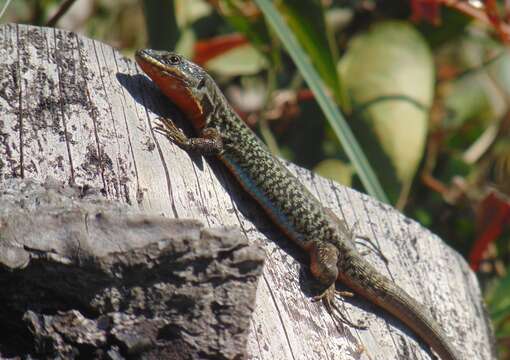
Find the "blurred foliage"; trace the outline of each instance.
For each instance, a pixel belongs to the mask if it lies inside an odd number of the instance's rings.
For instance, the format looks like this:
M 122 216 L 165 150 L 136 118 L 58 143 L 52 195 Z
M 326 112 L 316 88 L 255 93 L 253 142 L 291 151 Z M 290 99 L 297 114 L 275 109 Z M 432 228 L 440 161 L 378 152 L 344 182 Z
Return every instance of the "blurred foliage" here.
M 357 130 L 363 145 L 376 169 L 387 192 L 394 200 L 398 197 L 402 188 L 409 188 L 423 154 L 427 134 L 429 109 L 433 94 L 433 61 L 427 44 L 418 31 L 405 22 L 387 21 L 374 24 L 368 31 L 353 37 L 339 65 L 339 69 L 346 93 L 348 93 L 350 102 L 348 109 L 353 128 Z
M 132 52 L 146 43 L 147 35 L 143 10 L 140 2 L 136 0 L 119 0 L 115 1 L 101 0 L 77 0 L 59 21 L 56 26 L 62 28 L 85 34 L 93 38 L 99 39 L 127 52 Z M 59 0 L 13 0 L 0 21 L 4 23 L 13 22 L 44 26 L 58 10 L 63 1 Z
M 408 2 L 331 0 L 295 1 L 278 0 L 273 3 L 300 46 L 307 53 L 305 61 L 314 66 L 330 96 L 347 120 L 392 204 L 436 233 L 467 258 L 478 274 L 494 324 L 503 360 L 510 358 L 510 278 L 510 53 L 501 42 L 507 41 L 501 21 L 492 17 L 488 22 L 480 11 L 468 15 L 459 7 L 467 2 L 450 2 L 450 7 L 440 7 L 439 2 L 414 0 Z M 56 24 L 109 43 L 129 55 L 140 47 L 174 48 L 209 69 L 243 119 L 260 134 L 273 152 L 344 184 L 363 190 L 356 164 L 350 164 L 333 124 L 327 121 L 303 75 L 285 50 L 289 45 L 267 21 L 255 1 L 215 0 L 134 1 L 78 0 Z M 18 0 L 12 2 L 1 20 L 43 25 L 53 16 L 62 2 L 55 0 Z

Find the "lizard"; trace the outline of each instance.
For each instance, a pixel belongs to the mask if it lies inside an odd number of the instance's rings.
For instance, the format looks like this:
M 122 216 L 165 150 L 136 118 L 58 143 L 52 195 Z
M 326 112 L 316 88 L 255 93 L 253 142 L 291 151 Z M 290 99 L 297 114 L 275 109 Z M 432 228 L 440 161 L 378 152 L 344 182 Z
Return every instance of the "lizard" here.
M 403 322 L 444 360 L 460 360 L 461 358 L 437 323 L 428 314 L 424 307 L 388 278 L 377 271 L 357 250 L 351 233 L 342 228 L 330 213 L 282 163 L 279 159 L 273 156 L 265 145 L 237 115 L 211 76 L 202 68 L 177 53 L 147 49 L 136 50 L 135 58 L 140 67 L 165 95 L 178 107 L 195 130 L 197 137 L 187 137 L 170 119 L 160 118 L 161 123 L 156 127 L 173 142 L 187 151 L 196 151 L 205 156 L 217 156 L 244 189 L 258 202 L 269 217 L 285 235 L 309 255 L 311 273 L 325 290 L 313 300 L 322 300 L 328 311 L 333 312 L 335 296 L 347 294 L 336 289 L 336 280 L 342 282 L 358 294 L 379 306 Z

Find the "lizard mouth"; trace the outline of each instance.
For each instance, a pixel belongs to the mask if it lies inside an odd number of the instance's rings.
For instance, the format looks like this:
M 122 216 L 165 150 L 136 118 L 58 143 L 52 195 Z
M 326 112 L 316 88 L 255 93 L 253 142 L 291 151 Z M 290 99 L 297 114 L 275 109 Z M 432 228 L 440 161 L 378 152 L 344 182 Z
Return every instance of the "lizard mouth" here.
M 138 50 L 135 55 L 135 58 L 138 64 L 146 74 L 154 80 L 153 76 L 157 73 L 161 73 L 160 77 L 161 76 L 165 76 L 169 81 L 171 77 L 175 81 L 183 84 L 184 86 L 191 87 L 191 83 L 187 80 L 185 75 L 179 70 L 178 66 L 171 66 L 164 64 L 156 58 L 152 56 L 145 50 Z

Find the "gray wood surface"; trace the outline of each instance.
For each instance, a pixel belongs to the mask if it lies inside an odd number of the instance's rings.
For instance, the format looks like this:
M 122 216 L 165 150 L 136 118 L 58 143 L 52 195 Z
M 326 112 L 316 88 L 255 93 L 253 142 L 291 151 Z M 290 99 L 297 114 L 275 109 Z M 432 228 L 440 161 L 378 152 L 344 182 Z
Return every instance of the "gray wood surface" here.
M 252 359 L 431 359 L 431 353 L 403 324 L 359 296 L 339 303 L 351 320 L 365 319 L 369 330 L 357 330 L 341 324 L 336 324 L 321 305 L 310 301 L 313 290 L 313 280 L 309 275 L 306 257 L 277 231 L 248 196 L 244 194 L 218 162 L 189 155 L 152 130 L 157 116 L 170 116 L 180 125 L 184 124 L 177 113 L 132 61 L 106 45 L 66 31 L 10 24 L 0 26 L 0 181 L 14 176 L 43 181 L 48 175 L 58 180 L 103 188 L 108 198 L 121 201 L 143 210 L 173 218 L 189 218 L 201 220 L 207 227 L 238 226 L 250 242 L 262 245 L 266 253 L 266 265 L 258 287 L 256 309 L 252 318 L 248 349 Z M 393 209 L 357 192 L 333 183 L 295 166 L 289 166 L 320 200 L 359 234 L 370 236 L 390 261 L 386 264 L 372 252 L 367 255 L 367 260 L 426 306 L 465 359 L 493 359 L 492 333 L 476 278 L 462 258 L 435 235 Z

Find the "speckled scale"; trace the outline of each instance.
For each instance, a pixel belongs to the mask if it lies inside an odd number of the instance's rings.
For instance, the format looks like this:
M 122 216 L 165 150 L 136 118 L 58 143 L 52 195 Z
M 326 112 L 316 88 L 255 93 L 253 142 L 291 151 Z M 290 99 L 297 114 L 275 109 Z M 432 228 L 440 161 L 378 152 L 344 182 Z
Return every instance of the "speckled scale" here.
M 325 241 L 336 242 L 340 240 L 335 238 L 335 231 L 327 228 L 332 226 L 326 216 L 321 205 L 295 177 L 280 162 L 271 155 L 267 149 L 254 134 L 235 114 L 226 109 L 216 110 L 216 114 L 223 114 L 209 121 L 208 126 L 216 128 L 220 131 L 224 145 L 224 150 L 220 158 L 227 166 L 247 191 L 256 199 L 275 222 L 280 227 L 301 247 L 306 248 L 310 241 Z M 324 236 L 334 237 L 326 240 Z M 217 104 L 223 104 L 220 100 Z

